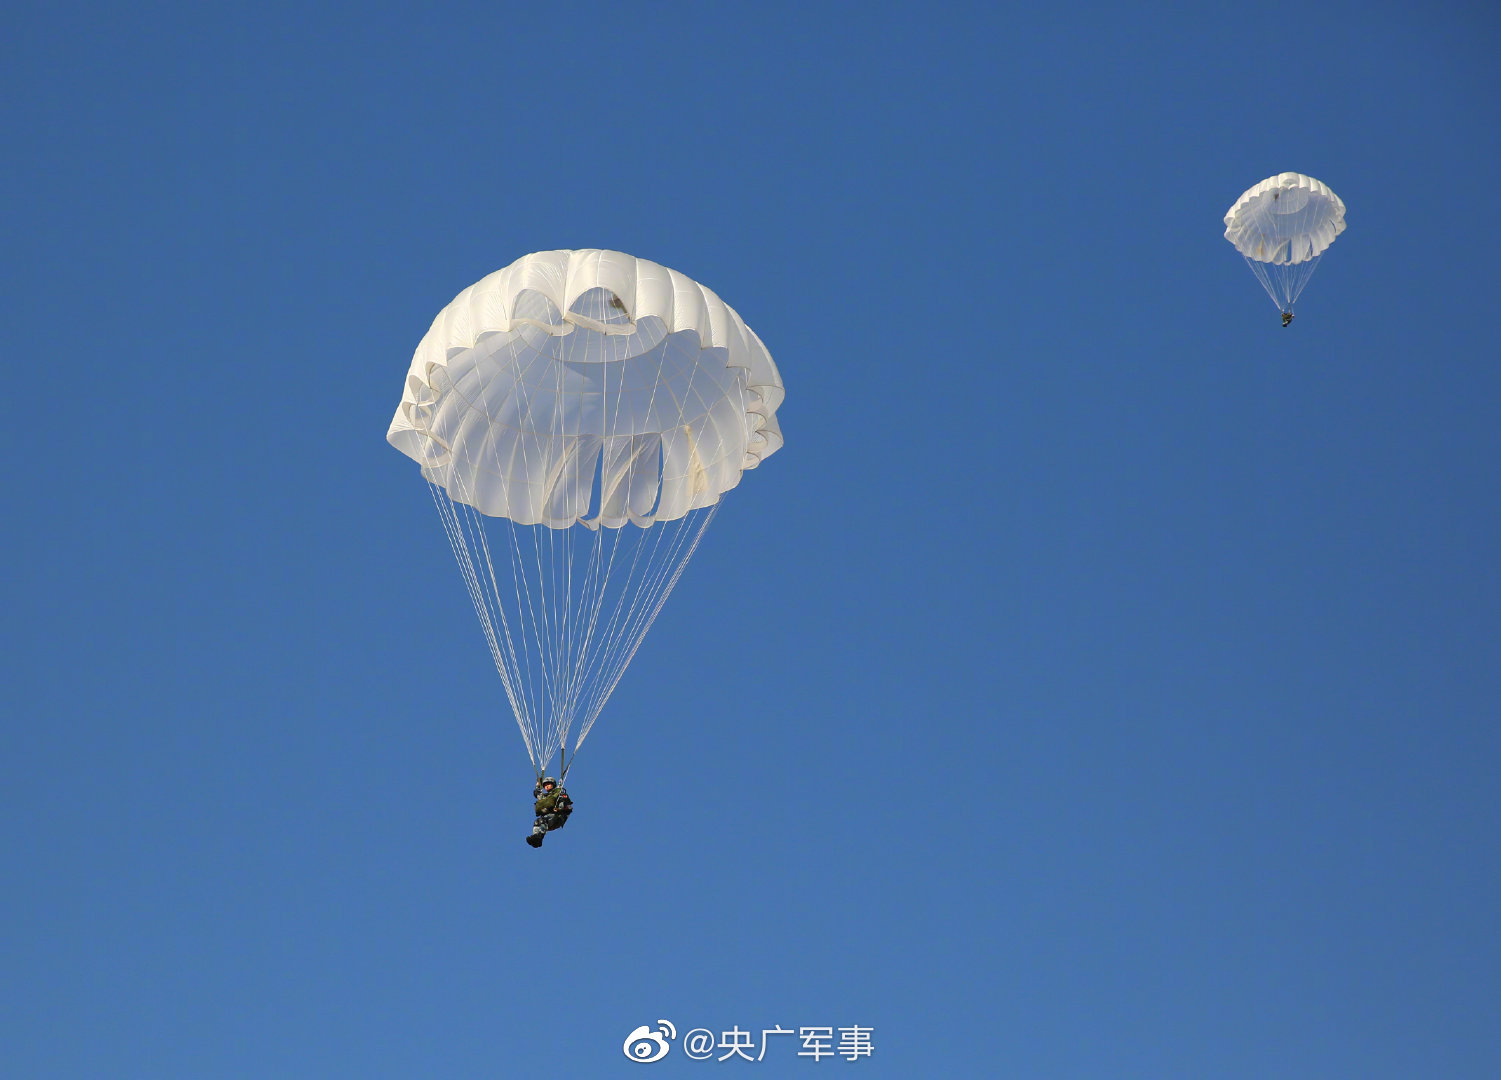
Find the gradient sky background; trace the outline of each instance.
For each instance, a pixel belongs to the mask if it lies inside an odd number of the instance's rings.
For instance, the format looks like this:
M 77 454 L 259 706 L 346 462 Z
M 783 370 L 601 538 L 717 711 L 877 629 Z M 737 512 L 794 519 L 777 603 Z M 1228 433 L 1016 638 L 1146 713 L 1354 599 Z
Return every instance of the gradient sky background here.
M 1490 4 L 1104 5 L 657 4 L 329 6 L 21 3 L 0 14 L 6 418 L 0 865 L 0 1055 L 7 1075 L 34 1077 L 449 1077 L 685 1075 L 1128 1077 L 1493 1077 L 1501 1074 L 1501 752 L 1498 215 L 1501 18 Z M 529 762 L 417 469 L 383 440 L 413 348 L 438 309 L 470 282 L 533 249 L 616 247 L 681 270 L 719 292 L 767 342 L 785 377 L 784 447 L 730 497 L 569 777 L 579 808 L 567 832 L 530 851 Z M 1289 330 L 1222 234 L 1221 216 L 1244 188 L 1283 169 L 1320 177 L 1349 204 L 1349 227 L 1322 263 Z M 663 1017 L 687 1029 L 871 1026 L 870 1060 L 799 1061 L 785 1039 L 760 1063 L 625 1060 L 626 1033 Z

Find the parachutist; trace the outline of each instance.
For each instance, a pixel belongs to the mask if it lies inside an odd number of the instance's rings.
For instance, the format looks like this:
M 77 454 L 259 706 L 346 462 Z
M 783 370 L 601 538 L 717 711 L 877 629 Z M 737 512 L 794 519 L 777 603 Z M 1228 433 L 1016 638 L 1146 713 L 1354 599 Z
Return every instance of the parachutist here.
M 551 776 L 543 776 L 536 784 L 533 790 L 535 818 L 532 833 L 525 838 L 527 843 L 534 848 L 540 848 L 547 832 L 562 828 L 573 811 L 573 804 L 566 790 Z
M 1293 321 L 1292 309 L 1327 250 L 1346 229 L 1346 208 L 1344 202 L 1320 180 L 1299 173 L 1285 172 L 1271 176 L 1246 190 L 1224 215 L 1225 239 L 1235 247 L 1283 317 L 1284 329 Z

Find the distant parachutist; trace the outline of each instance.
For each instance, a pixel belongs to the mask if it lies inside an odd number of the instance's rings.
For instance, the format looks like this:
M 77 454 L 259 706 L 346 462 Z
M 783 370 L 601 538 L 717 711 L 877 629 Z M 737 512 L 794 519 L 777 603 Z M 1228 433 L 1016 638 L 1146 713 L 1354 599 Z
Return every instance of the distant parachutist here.
M 1346 207 L 1342 200 L 1320 180 L 1299 173 L 1285 172 L 1271 176 L 1246 190 L 1224 215 L 1225 237 L 1242 256 L 1283 317 L 1284 328 L 1292 322 L 1292 310 L 1325 252 L 1346 229 Z

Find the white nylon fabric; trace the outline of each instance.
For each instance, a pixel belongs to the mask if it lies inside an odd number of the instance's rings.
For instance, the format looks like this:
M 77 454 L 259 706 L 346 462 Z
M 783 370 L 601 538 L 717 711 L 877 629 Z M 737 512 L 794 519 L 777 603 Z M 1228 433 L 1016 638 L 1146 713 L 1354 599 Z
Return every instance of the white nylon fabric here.
M 464 290 L 440 312 L 414 353 L 402 399 L 386 438 L 422 466 L 424 477 L 484 515 L 551 527 L 649 525 L 712 504 L 783 443 L 774 413 L 784 394 L 778 371 L 763 343 L 716 294 L 678 272 L 620 252 L 592 249 L 539 252 L 524 257 Z
M 1313 259 L 1322 254 L 1345 229 L 1345 204 L 1334 192 L 1317 179 L 1293 172 L 1284 172 L 1260 182 L 1242 194 L 1224 217 L 1226 239 L 1248 259 L 1278 265 L 1296 265 Z

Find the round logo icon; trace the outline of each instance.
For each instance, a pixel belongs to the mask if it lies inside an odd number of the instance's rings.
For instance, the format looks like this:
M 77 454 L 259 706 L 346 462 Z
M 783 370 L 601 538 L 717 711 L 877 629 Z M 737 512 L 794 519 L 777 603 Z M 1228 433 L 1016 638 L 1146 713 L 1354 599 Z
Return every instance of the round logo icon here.
M 668 1040 L 676 1038 L 675 1025 L 662 1018 L 658 1023 L 658 1029 L 654 1030 L 645 1025 L 639 1026 L 630 1032 L 623 1043 L 623 1050 L 626 1057 L 633 1061 L 644 1063 L 654 1062 L 664 1058 L 670 1049 Z

